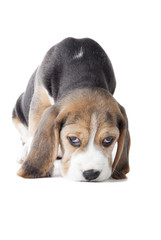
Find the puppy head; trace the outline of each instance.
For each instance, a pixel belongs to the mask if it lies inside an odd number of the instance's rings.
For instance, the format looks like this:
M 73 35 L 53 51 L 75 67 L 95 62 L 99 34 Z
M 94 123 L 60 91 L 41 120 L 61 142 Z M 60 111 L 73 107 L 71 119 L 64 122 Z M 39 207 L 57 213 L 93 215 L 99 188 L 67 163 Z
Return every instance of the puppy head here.
M 67 178 L 79 181 L 102 181 L 108 179 L 114 171 L 121 157 L 125 145 L 127 128 L 127 117 L 122 113 L 123 109 L 110 94 L 104 91 L 91 91 L 89 92 L 83 91 L 77 92 L 78 95 L 72 96 L 72 100 L 66 97 L 66 102 L 67 104 L 64 109 L 69 114 L 65 114 L 65 119 L 60 134 L 60 142 L 63 154 L 62 163 L 62 174 Z M 113 153 L 115 148 L 117 148 L 117 152 L 114 159 Z
M 61 147 L 63 155 L 61 167 L 63 176 L 78 181 L 102 181 L 109 178 L 116 168 L 122 154 L 124 147 L 127 129 L 127 121 L 126 117 L 120 109 L 122 108 L 110 94 L 103 90 L 93 90 L 84 89 L 80 90 L 77 90 L 65 97 L 54 106 L 50 107 L 45 113 L 39 124 L 29 155 L 19 172 L 19 175 L 26 177 L 39 177 L 44 175 L 49 170 L 57 156 L 59 143 Z M 116 143 L 118 143 L 117 152 L 114 160 L 112 157 L 112 153 Z

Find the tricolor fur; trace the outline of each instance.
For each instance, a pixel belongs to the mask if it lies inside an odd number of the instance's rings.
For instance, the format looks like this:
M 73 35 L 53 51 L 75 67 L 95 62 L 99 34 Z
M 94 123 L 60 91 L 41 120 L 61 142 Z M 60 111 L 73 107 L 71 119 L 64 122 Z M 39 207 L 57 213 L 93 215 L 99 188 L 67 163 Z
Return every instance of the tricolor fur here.
M 108 57 L 102 48 L 94 41 L 90 39 L 81 39 L 67 38 L 50 49 L 45 56 L 41 64 L 35 71 L 30 80 L 26 90 L 18 99 L 13 112 L 13 121 L 21 136 L 24 147 L 24 151 L 20 160 L 23 164 L 17 174 L 27 178 L 50 176 L 54 162 L 58 157 L 61 158 L 61 167 L 62 175 L 67 178 L 79 181 L 102 181 L 111 177 L 119 179 L 124 178 L 129 171 L 129 165 L 128 158 L 130 143 L 130 137 L 128 129 L 128 122 L 125 110 L 112 96 L 114 92 L 116 83 L 112 66 Z M 112 158 L 115 146 L 117 146 L 116 154 Z M 75 140 L 76 143 L 70 142 Z

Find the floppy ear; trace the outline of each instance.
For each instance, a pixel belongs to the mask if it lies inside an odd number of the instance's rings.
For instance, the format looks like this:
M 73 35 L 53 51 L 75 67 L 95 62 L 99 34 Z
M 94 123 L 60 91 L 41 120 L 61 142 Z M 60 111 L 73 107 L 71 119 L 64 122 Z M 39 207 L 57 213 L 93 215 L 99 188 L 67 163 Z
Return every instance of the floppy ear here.
M 44 176 L 49 169 L 53 166 L 53 163 L 56 158 L 58 153 L 59 139 L 59 124 L 57 124 L 55 120 L 58 114 L 58 111 L 55 106 L 50 106 L 52 107 L 47 108 L 44 113 L 42 118 L 39 124 L 32 143 L 31 149 L 27 158 L 23 165 L 21 167 L 17 174 L 22 177 L 29 178 L 33 178 L 40 177 Z
M 128 121 L 125 110 L 120 104 L 119 106 L 121 113 L 122 116 L 119 116 L 118 119 L 118 124 L 120 132 L 120 136 L 118 140 L 118 146 L 116 155 L 113 163 L 112 170 L 112 177 L 116 179 L 122 179 L 126 178 L 126 175 L 129 171 L 129 158 L 130 140 L 130 135 L 128 129 Z

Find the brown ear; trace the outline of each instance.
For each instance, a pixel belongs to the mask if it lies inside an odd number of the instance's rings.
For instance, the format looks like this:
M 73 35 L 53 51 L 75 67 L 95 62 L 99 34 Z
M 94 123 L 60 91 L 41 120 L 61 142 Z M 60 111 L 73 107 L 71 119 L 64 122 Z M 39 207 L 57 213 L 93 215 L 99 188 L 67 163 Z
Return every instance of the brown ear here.
M 22 177 L 30 178 L 41 177 L 45 175 L 48 170 L 52 167 L 53 163 L 56 158 L 58 153 L 59 139 L 59 126 L 57 125 L 55 120 L 58 114 L 58 112 L 55 107 L 56 106 L 52 106 L 48 108 L 47 108 L 44 113 L 34 137 L 30 152 L 26 160 L 20 169 L 17 174 Z
M 112 177 L 116 179 L 122 179 L 126 178 L 126 175 L 129 171 L 129 158 L 130 140 L 130 135 L 128 129 L 128 121 L 125 110 L 120 104 L 119 107 L 121 112 L 121 116 L 118 117 L 118 123 L 120 132 L 120 136 L 118 140 L 118 146 L 116 155 L 113 163 L 112 170 Z

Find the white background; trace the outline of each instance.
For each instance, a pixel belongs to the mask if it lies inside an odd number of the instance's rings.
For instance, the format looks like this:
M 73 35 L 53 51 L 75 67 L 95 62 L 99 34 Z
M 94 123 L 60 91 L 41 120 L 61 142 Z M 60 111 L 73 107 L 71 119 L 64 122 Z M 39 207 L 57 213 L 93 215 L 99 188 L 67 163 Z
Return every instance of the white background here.
M 117 0 L 106 1 L 84 0 L 78 1 L 74 0 L 32 1 L 5 0 L 0 3 L 0 85 L 0 129 L 0 143 L 1 149 L 0 168 L 0 239 L 6 240 L 11 239 L 23 240 L 44 239 L 69 240 L 80 239 L 99 239 L 103 240 L 110 239 L 161 239 L 161 197 L 160 193 L 161 185 L 161 164 L 160 149 L 161 121 L 160 106 L 161 98 L 160 94 L 161 66 L 161 10 L 160 1 L 154 0 L 149 1 L 139 0 Z M 12 109 L 18 96 L 24 91 L 29 78 L 41 61 L 47 50 L 56 43 L 69 36 L 78 38 L 87 37 L 93 38 L 105 49 L 111 60 L 114 68 L 117 81 L 117 88 L 114 96 L 126 109 L 128 117 L 132 142 L 130 154 L 130 162 L 131 170 L 126 181 L 111 181 L 100 183 L 83 183 L 71 182 L 61 178 L 52 178 L 28 180 L 17 177 L 16 173 L 17 169 L 16 159 L 21 145 L 18 134 L 12 125 L 11 118 Z

